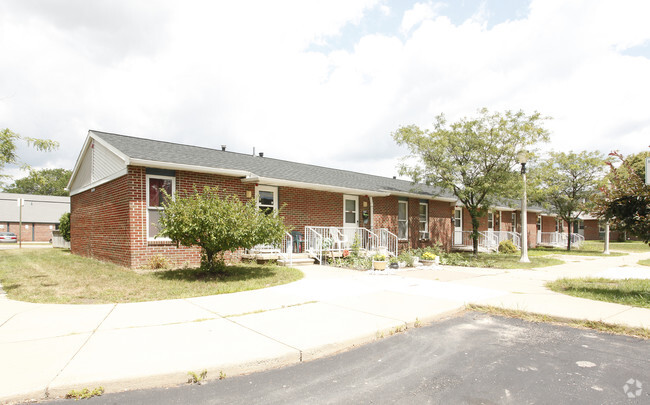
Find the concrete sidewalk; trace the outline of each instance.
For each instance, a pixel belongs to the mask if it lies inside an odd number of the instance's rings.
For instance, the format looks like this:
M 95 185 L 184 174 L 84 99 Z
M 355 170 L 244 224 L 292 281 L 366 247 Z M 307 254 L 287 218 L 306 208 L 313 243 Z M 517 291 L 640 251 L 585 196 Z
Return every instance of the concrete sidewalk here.
M 606 270 L 632 264 L 650 253 L 600 259 L 578 258 L 564 265 L 538 270 L 503 270 L 460 268 L 403 271 L 393 275 L 379 275 L 319 266 L 304 267 L 305 278 L 295 283 L 261 290 L 207 297 L 128 304 L 94 305 L 53 305 L 24 303 L 6 299 L 0 293 L 0 402 L 63 395 L 71 389 L 93 388 L 102 384 L 108 391 L 182 383 L 187 379 L 187 372 L 208 369 L 208 377 L 215 378 L 221 372 L 231 375 L 287 365 L 330 354 L 412 325 L 416 320 L 427 322 L 461 311 L 467 303 L 496 305 L 567 317 L 576 317 L 646 327 L 650 327 L 650 310 L 574 298 L 551 292 L 543 287 L 546 281 L 562 277 L 591 276 Z

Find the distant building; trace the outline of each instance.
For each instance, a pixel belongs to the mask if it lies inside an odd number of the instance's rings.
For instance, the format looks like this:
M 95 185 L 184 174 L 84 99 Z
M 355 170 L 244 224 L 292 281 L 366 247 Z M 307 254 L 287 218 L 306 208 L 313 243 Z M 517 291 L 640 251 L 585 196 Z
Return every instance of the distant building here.
M 70 197 L 6 193 L 0 193 L 0 232 L 12 232 L 21 236 L 23 242 L 28 242 L 32 241 L 41 242 L 49 242 L 52 237 L 52 231 L 58 229 L 60 217 L 66 212 L 70 212 Z M 22 208 L 22 232 L 20 232 L 20 210 L 17 202 L 20 197 L 24 200 L 24 204 Z

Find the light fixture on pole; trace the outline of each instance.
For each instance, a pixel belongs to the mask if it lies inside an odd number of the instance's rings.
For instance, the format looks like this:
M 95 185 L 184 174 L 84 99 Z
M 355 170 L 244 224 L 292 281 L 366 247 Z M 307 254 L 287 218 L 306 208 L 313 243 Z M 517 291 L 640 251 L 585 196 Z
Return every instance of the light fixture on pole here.
M 521 255 L 520 262 L 525 263 L 531 263 L 528 257 L 527 218 L 527 204 L 526 181 L 526 164 L 528 160 L 528 153 L 526 150 L 522 150 L 517 153 L 518 162 L 521 164 L 521 171 L 523 182 L 523 195 L 521 205 L 521 222 L 522 226 L 521 243 Z

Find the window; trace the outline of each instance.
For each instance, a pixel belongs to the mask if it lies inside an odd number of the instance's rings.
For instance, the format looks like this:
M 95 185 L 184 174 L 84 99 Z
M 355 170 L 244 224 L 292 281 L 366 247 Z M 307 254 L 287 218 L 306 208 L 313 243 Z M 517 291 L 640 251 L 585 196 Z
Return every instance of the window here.
M 542 220 L 541 216 L 537 216 L 537 230 L 540 231 L 541 231 L 541 220 Z
M 420 202 L 419 207 L 419 233 L 420 239 L 429 239 L 428 220 L 428 202 Z
M 161 229 L 159 224 L 160 218 L 164 209 L 163 204 L 167 198 L 163 192 L 166 192 L 168 196 L 173 196 L 175 189 L 175 178 L 167 176 L 160 176 L 146 175 L 147 187 L 147 236 L 149 240 L 156 238 Z
M 278 191 L 277 187 L 269 186 L 257 186 L 256 190 L 257 200 L 257 206 L 268 215 L 269 213 L 277 212 L 278 206 Z
M 493 212 L 488 212 L 487 216 L 487 220 L 488 224 L 487 223 L 488 230 L 493 230 L 494 228 L 494 216 Z
M 512 212 L 511 217 L 512 227 L 512 231 L 515 232 L 516 232 L 517 228 L 517 216 L 516 212 Z
M 605 224 L 599 222 L 599 233 L 605 233 Z
M 408 239 L 408 201 L 398 201 L 398 239 Z

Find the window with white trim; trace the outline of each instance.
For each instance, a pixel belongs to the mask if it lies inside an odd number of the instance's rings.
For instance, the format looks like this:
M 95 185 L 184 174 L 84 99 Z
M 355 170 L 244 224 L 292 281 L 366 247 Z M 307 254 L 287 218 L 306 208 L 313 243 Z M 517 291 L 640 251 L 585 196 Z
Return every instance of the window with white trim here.
M 512 212 L 511 217 L 512 227 L 512 231 L 515 232 L 517 231 L 517 216 L 516 212 Z
M 146 181 L 147 187 L 146 191 L 147 207 L 147 238 L 151 240 L 155 239 L 162 229 L 159 222 L 164 209 L 163 205 L 166 200 L 165 192 L 171 198 L 175 191 L 175 177 L 154 175 L 146 175 Z
M 491 211 L 487 213 L 487 224 L 488 230 L 493 230 L 494 228 L 494 215 Z
M 398 201 L 398 239 L 408 239 L 408 201 Z
M 274 186 L 256 186 L 256 199 L 258 208 L 266 213 L 267 215 L 278 211 L 278 188 Z
M 428 216 L 428 202 L 419 202 L 419 235 L 420 239 L 429 239 Z

